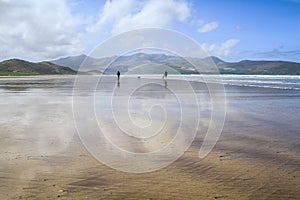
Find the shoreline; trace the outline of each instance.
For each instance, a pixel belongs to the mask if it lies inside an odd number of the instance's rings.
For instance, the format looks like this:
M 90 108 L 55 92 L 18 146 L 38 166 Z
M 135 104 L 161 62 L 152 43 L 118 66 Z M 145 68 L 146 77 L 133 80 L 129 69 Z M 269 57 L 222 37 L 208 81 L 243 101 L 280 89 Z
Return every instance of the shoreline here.
M 300 89 L 300 75 L 226 75 L 204 75 L 206 74 L 200 75 L 174 75 L 170 74 L 167 81 L 182 80 L 198 83 L 202 83 L 206 84 L 202 77 L 207 77 L 209 81 L 213 81 L 212 84 L 221 84 L 225 87 L 241 87 L 258 88 L 273 89 L 299 91 Z M 95 75 L 96 74 L 90 75 L 80 75 L 77 74 L 73 75 L 45 75 L 23 76 L 0 76 L 0 80 L 8 80 L 12 79 L 12 80 L 20 78 L 21 80 L 28 79 L 32 79 L 39 78 L 37 79 L 50 78 L 74 78 L 74 81 L 78 77 L 116 77 L 116 75 L 101 75 L 103 74 Z M 146 79 L 161 80 L 161 75 L 138 75 L 126 74 L 121 76 L 121 78 L 133 78 Z M 294 78 L 296 82 L 291 81 L 289 82 L 283 83 L 279 81 L 273 83 L 268 81 L 265 83 L 259 80 L 263 78 L 272 78 L 276 80 L 279 79 L 287 79 Z M 226 80 L 231 77 L 236 79 L 237 78 L 243 79 L 244 78 L 252 78 L 250 82 L 244 83 L 237 79 L 235 83 L 232 83 L 234 80 Z M 217 80 L 213 78 L 217 76 Z M 250 84 L 252 80 L 254 84 Z M 195 77 L 198 77 L 196 81 Z

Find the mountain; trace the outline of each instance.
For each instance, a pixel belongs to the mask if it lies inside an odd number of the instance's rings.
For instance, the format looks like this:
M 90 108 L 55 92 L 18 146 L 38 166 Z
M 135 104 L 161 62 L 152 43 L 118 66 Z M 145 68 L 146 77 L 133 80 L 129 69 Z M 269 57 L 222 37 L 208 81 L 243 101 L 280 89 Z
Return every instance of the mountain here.
M 86 55 L 81 55 L 77 56 L 71 56 L 63 58 L 57 59 L 58 60 L 48 61 L 58 65 L 72 68 L 73 69 L 79 69 L 80 65 L 87 57 Z
M 25 74 L 34 75 L 61 74 L 75 74 L 78 72 L 67 67 L 57 65 L 50 62 L 41 62 L 35 63 L 22 60 L 18 59 L 12 59 L 4 61 L 0 62 L 0 72 L 4 72 L 10 75 L 18 74 L 22 75 Z
M 85 55 L 73 56 L 62 58 L 55 60 L 49 61 L 62 66 L 66 66 L 71 68 L 74 70 L 87 72 L 92 71 L 96 71 L 107 74 L 114 73 L 117 71 L 132 73 L 136 72 L 139 73 L 159 73 L 164 72 L 165 68 L 173 68 L 182 72 L 191 73 L 196 73 L 192 65 L 182 58 L 177 56 L 173 56 L 162 54 L 152 54 L 138 53 L 133 55 L 125 56 L 116 56 L 101 58 L 93 58 Z M 140 71 L 137 70 L 139 67 Z
M 188 61 L 192 61 L 195 65 L 201 69 L 201 73 L 205 73 L 207 74 L 214 73 L 211 69 L 212 62 L 217 66 L 221 74 L 263 74 L 294 75 L 300 75 L 300 63 L 281 61 L 257 61 L 245 60 L 238 62 L 227 62 L 215 57 L 198 58 L 192 57 L 188 57 L 184 58 L 176 56 L 161 54 L 152 54 L 138 53 L 133 55 L 123 56 L 117 56 L 102 58 L 94 58 L 84 55 L 63 58 L 51 61 L 53 63 L 63 66 L 69 67 L 77 71 L 90 71 L 108 74 L 113 74 L 119 71 L 129 73 L 162 73 L 166 70 L 171 68 L 182 74 L 193 74 L 198 73 L 192 65 Z
M 85 56 L 87 55 L 81 54 L 83 55 L 75 56 L 71 56 L 63 58 L 62 58 L 55 60 L 50 60 L 49 62 L 53 63 L 57 65 L 68 67 L 73 69 L 74 70 L 78 71 L 78 70 L 80 67 L 81 63 L 85 62 L 85 63 L 90 65 L 93 66 L 93 62 L 94 63 L 98 61 L 98 62 L 100 61 L 91 57 Z
M 86 55 L 82 54 L 83 55 L 75 56 L 71 56 L 54 60 L 47 61 L 61 66 L 63 66 L 68 67 L 76 71 L 96 73 L 96 72 L 101 73 L 99 72 L 103 71 L 104 66 L 108 65 L 114 58 L 118 58 L 116 57 L 109 57 L 98 59 L 90 57 Z M 82 64 L 83 66 L 84 64 L 84 70 L 80 69 Z
M 237 62 L 227 62 L 215 57 L 198 58 L 192 57 L 183 57 L 161 54 L 152 54 L 139 53 L 125 56 L 115 56 L 103 58 L 94 58 L 84 55 L 75 56 L 62 58 L 55 60 L 35 63 L 17 59 L 12 59 L 0 62 L 0 75 L 35 75 L 58 74 L 76 74 L 77 71 L 85 73 L 96 74 L 102 73 L 107 74 L 114 74 L 118 71 L 130 74 L 163 74 L 166 69 L 171 74 L 177 73 L 184 74 L 195 74 L 199 73 L 191 63 L 201 70 L 200 73 L 207 74 L 216 73 L 211 69 L 212 62 L 216 66 L 221 74 L 255 74 L 278 75 L 300 75 L 300 63 L 283 61 L 257 61 L 245 60 Z
M 239 62 L 233 63 L 222 63 L 218 65 L 220 72 L 224 74 L 255 74 L 276 75 L 300 75 L 300 63 L 291 62 L 283 61 L 256 61 L 244 60 Z

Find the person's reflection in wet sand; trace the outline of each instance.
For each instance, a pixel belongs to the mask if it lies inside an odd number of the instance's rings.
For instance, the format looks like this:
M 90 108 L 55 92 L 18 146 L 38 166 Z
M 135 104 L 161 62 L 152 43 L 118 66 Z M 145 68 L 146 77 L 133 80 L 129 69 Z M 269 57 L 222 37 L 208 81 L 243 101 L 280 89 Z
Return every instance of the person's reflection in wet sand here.
M 167 87 L 167 80 L 164 80 L 164 83 L 166 89 Z
M 118 79 L 117 86 L 120 87 L 120 81 Z

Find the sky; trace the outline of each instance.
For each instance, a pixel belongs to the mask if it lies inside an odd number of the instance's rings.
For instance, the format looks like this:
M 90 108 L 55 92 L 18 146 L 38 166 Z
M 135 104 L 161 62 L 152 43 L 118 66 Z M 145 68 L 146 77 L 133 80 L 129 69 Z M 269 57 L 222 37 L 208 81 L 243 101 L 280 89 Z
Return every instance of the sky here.
M 147 28 L 152 27 L 173 30 L 185 35 L 198 43 L 209 55 L 218 57 L 226 61 L 253 60 L 282 60 L 300 62 L 300 0 L 139 0 L 42 0 L 0 0 L 0 60 L 16 58 L 32 61 L 50 60 L 71 55 L 89 54 L 97 46 L 106 40 L 122 33 L 140 28 Z

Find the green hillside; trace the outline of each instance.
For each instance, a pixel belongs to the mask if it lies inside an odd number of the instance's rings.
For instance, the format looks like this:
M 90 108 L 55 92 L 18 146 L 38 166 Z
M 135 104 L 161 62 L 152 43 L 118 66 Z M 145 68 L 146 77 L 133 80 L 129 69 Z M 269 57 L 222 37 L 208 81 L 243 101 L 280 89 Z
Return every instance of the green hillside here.
M 41 62 L 35 63 L 22 60 L 18 59 L 12 59 L 0 62 L 0 75 L 5 76 L 32 75 L 44 75 L 65 74 L 75 74 L 78 73 L 74 70 L 67 67 L 60 66 L 52 63 L 50 62 Z

